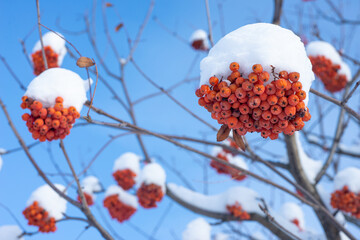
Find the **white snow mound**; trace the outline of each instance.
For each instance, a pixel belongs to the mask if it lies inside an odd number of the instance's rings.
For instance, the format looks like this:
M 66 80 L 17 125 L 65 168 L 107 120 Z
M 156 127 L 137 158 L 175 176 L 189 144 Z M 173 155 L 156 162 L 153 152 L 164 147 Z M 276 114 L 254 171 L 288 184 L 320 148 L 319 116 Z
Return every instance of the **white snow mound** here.
M 63 37 L 64 36 L 59 33 L 56 34 L 55 33 L 50 31 L 51 32 L 48 32 L 42 36 L 44 47 L 49 46 L 53 49 L 54 52 L 58 54 L 58 64 L 60 67 L 62 63 L 65 56 L 67 52 L 67 50 L 65 46 L 66 41 L 62 38 L 60 36 L 61 36 Z M 41 44 L 40 40 L 38 40 L 35 45 L 32 51 L 33 53 L 37 51 L 41 50 Z M 57 34 L 61 35 L 59 36 Z
M 51 68 L 41 73 L 31 81 L 24 95 L 32 98 L 36 100 L 41 101 L 44 107 L 52 107 L 55 105 L 55 101 L 56 97 L 61 96 L 64 100 L 63 104 L 65 108 L 73 106 L 80 112 L 84 103 L 87 100 L 86 95 L 86 88 L 85 84 L 88 84 L 88 80 L 84 80 L 76 73 L 66 69 L 62 68 Z
M 334 189 L 337 190 L 341 190 L 344 186 L 348 186 L 349 190 L 350 190 L 355 193 L 360 193 L 360 169 L 355 167 L 349 167 L 337 173 L 334 179 Z
M 142 185 L 140 184 L 144 183 L 147 185 L 154 184 L 160 186 L 162 189 L 163 193 L 165 193 L 165 186 L 166 178 L 166 174 L 163 168 L 157 163 L 156 163 L 153 162 L 146 165 L 145 166 L 142 171 L 140 176 L 139 185 Z
M 298 204 L 291 202 L 287 202 L 283 204 L 281 208 L 281 213 L 287 220 L 291 222 L 292 221 L 296 218 L 299 222 L 299 227 L 302 229 L 306 228 L 305 227 L 305 223 L 304 214 L 301 208 Z
M 246 25 L 236 30 L 231 32 L 218 41 L 210 50 L 208 56 L 203 59 L 200 64 L 201 74 L 200 85 L 207 84 L 210 77 L 214 75 L 220 79 L 222 77 L 226 78 L 231 73 L 229 66 L 231 62 L 235 62 L 239 63 L 240 67 L 239 71 L 247 76 L 252 70 L 253 64 L 261 64 L 264 70 L 271 73 L 271 64 L 275 67 L 276 74 L 282 70 L 290 72 L 299 72 L 303 90 L 307 92 L 307 97 L 304 101 L 306 105 L 308 101 L 308 94 L 312 82 L 315 78 L 312 69 L 311 63 L 306 54 L 305 48 L 300 38 L 291 31 L 276 25 L 265 23 L 258 23 Z M 270 83 L 273 79 L 272 73 L 270 74 Z
M 46 184 L 36 189 L 31 195 L 27 202 L 27 206 L 30 206 L 35 201 L 37 201 L 40 207 L 44 208 L 49 214 L 50 217 L 54 217 L 56 219 L 54 220 L 59 220 L 63 217 L 63 213 L 67 212 L 66 211 L 66 207 L 67 201 L 56 193 L 49 185 Z M 64 186 L 60 184 L 54 184 L 56 188 L 57 188 L 61 191 L 62 191 L 66 190 Z
M 105 193 L 105 197 L 107 197 L 113 195 L 117 195 L 119 200 L 123 203 L 137 209 L 138 204 L 136 196 L 133 195 L 125 191 L 120 187 L 116 185 L 113 185 L 109 186 Z
M 230 239 L 230 235 L 220 232 L 221 233 L 216 233 L 214 237 L 214 240 L 228 240 Z
M 22 234 L 23 231 L 21 230 L 19 226 L 15 225 L 3 225 L 5 226 L 0 226 L 0 239 L 5 240 L 24 240 L 24 238 L 18 238 L 18 236 Z
M 88 176 L 82 180 L 82 188 L 83 192 L 87 193 L 87 194 L 91 195 L 91 196 L 95 201 L 95 197 L 94 193 L 96 192 L 100 192 L 102 189 L 102 187 L 100 183 L 99 179 L 94 176 Z
M 311 41 L 306 47 L 306 51 L 309 57 L 310 56 L 315 56 L 313 57 L 319 56 L 323 56 L 329 59 L 334 63 L 332 64 L 339 64 L 340 66 L 339 74 L 344 74 L 349 82 L 350 78 L 351 80 L 351 72 L 349 66 L 344 62 L 343 62 L 341 57 L 338 52 L 330 43 L 323 41 Z
M 1 171 L 3 163 L 3 161 L 1 155 L 0 156 L 0 171 Z
M 113 172 L 117 171 L 118 170 L 130 169 L 133 172 L 138 176 L 139 175 L 140 167 L 140 163 L 141 157 L 133 153 L 129 152 L 122 154 L 120 157 L 115 160 L 113 168 Z
M 202 218 L 198 218 L 188 223 L 188 224 L 185 230 L 183 231 L 182 236 L 182 240 L 211 240 L 211 227 L 209 223 L 207 223 L 207 221 Z
M 226 214 L 228 211 L 226 207 L 228 205 L 233 205 L 237 202 L 241 205 L 242 209 L 249 213 L 257 213 L 263 215 L 262 211 L 258 208 L 259 200 L 259 195 L 254 191 L 252 189 L 240 186 L 230 188 L 226 191 L 222 193 L 215 195 L 205 195 L 177 185 L 173 183 L 166 184 L 169 191 L 170 191 L 179 198 L 186 202 L 199 208 L 207 211 Z

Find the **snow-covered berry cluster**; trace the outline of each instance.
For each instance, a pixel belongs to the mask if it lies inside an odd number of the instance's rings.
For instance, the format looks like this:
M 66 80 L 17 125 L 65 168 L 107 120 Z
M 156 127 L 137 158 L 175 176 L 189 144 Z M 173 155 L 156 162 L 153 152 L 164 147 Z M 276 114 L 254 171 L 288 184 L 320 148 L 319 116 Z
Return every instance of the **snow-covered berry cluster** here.
M 109 213 L 113 219 L 117 219 L 120 223 L 128 219 L 135 213 L 137 209 L 137 205 L 136 198 L 132 195 L 126 192 L 120 187 L 114 185 L 109 187 L 106 193 L 106 196 L 104 200 L 104 207 L 108 209 Z
M 345 88 L 347 83 L 351 77 L 351 73 L 349 68 L 347 64 L 342 61 L 341 57 L 336 50 L 332 45 L 326 42 L 322 41 L 314 41 L 307 44 L 306 50 L 313 67 L 312 68 L 317 77 L 323 82 L 325 89 L 332 93 L 340 91 Z
M 23 214 L 28 221 L 28 225 L 34 226 L 38 226 L 40 232 L 48 233 L 49 232 L 55 232 L 56 230 L 55 220 L 53 217 L 49 217 L 49 215 L 47 211 L 41 207 L 39 206 L 37 201 L 35 201 L 23 211 Z
M 81 183 L 83 193 L 87 204 L 88 206 L 92 206 L 94 204 L 95 198 L 96 198 L 95 193 L 101 192 L 103 189 L 100 183 L 99 179 L 94 176 L 86 176 L 82 181 L 82 185 Z M 81 199 L 79 195 L 77 198 L 77 199 L 81 204 Z
M 128 152 L 122 155 L 115 161 L 113 169 L 113 176 L 118 185 L 124 189 L 124 190 L 128 190 L 132 188 L 135 184 L 137 179 L 136 179 L 139 174 L 140 164 L 139 166 L 140 157 L 133 153 Z
M 48 68 L 55 68 L 61 66 L 64 57 L 67 51 L 65 45 L 65 41 L 60 33 L 48 32 L 42 36 L 43 43 L 44 47 L 45 56 L 47 61 Z M 38 75 L 45 71 L 45 65 L 44 63 L 42 49 L 40 40 L 36 42 L 36 43 L 32 51 L 31 57 L 33 65 L 34 75 Z
M 25 121 L 29 131 L 34 139 L 43 142 L 47 140 L 50 141 L 59 139 L 63 139 L 70 134 L 70 130 L 75 122 L 80 116 L 75 107 L 71 106 L 68 108 L 64 108 L 63 103 L 63 97 L 57 97 L 54 104 L 54 107 L 45 108 L 41 102 L 33 99 L 23 95 L 22 100 L 21 109 L 29 109 L 31 112 L 22 115 L 22 119 Z
M 209 84 L 203 84 L 200 88 L 196 90 L 196 94 L 199 98 L 198 104 L 204 107 L 210 112 L 213 119 L 217 120 L 219 124 L 227 124 L 228 127 L 235 130 L 239 135 L 244 135 L 248 132 L 260 132 L 263 138 L 277 139 L 280 132 L 289 135 L 304 128 L 304 122 L 310 120 L 311 116 L 308 109 L 305 105 L 306 92 L 302 89 L 302 85 L 300 81 L 300 75 L 297 71 L 289 73 L 285 71 L 280 71 L 273 81 L 269 84 L 270 75 L 267 71 L 263 71 L 262 64 L 256 64 L 252 66 L 252 71 L 246 78 L 238 71 L 240 66 L 237 62 L 232 62 L 229 67 L 232 72 L 224 81 L 215 76 L 209 77 Z
M 193 48 L 193 49 L 198 50 L 207 51 L 209 48 L 208 34 L 203 30 L 201 29 L 197 29 L 199 30 L 194 31 L 190 38 L 190 43 Z
M 35 75 L 38 75 L 45 71 L 45 66 L 44 64 L 42 50 L 37 50 L 39 51 L 34 52 L 31 56 L 33 64 L 34 72 Z M 58 62 L 58 54 L 49 46 L 45 46 L 44 49 L 47 62 L 48 66 L 48 68 L 52 68 L 59 67 Z
M 227 205 L 226 207 L 229 213 L 238 218 L 242 220 L 246 220 L 250 219 L 250 215 L 244 210 L 243 209 L 241 205 L 237 202 L 234 203 L 236 204 L 231 205 Z
M 83 192 L 86 202 L 88 206 L 92 206 L 94 204 L 94 200 L 91 194 L 89 194 L 85 192 Z M 80 203 L 82 202 L 80 197 L 78 194 L 77 199 Z
M 337 190 L 331 194 L 331 206 L 336 209 L 349 213 L 356 218 L 360 218 L 360 192 L 356 193 L 351 191 L 348 186 L 344 186 L 341 190 Z
M 246 170 L 248 170 L 247 164 L 245 162 L 241 157 L 232 153 L 230 153 L 223 148 L 214 147 L 212 154 L 212 155 L 225 161 L 228 162 L 233 165 L 237 166 Z M 214 160 L 211 160 L 210 165 L 212 167 L 220 174 L 224 174 L 229 175 L 234 179 L 238 181 L 243 181 L 246 177 L 247 176 L 236 169 L 235 169 L 224 164 L 218 162 Z M 232 140 L 229 140 L 228 143 L 231 144 Z
M 57 228 L 56 225 L 56 221 L 60 220 L 63 216 L 66 210 L 66 205 L 67 201 L 63 198 L 59 196 L 56 192 L 47 185 L 43 185 L 35 190 L 31 195 L 27 202 L 27 206 L 23 212 L 23 214 L 28 221 L 28 225 L 38 227 L 40 232 L 48 233 L 51 232 L 55 232 Z M 59 184 L 55 184 L 55 187 L 61 191 L 65 191 L 65 187 Z

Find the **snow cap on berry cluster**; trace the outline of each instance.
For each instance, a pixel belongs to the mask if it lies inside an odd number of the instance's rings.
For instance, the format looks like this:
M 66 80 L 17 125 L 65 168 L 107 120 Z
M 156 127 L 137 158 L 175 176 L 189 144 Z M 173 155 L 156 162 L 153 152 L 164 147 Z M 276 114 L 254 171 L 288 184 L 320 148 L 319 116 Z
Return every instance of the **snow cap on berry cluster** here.
M 198 218 L 188 223 L 186 229 L 183 231 L 182 236 L 182 240 L 210 240 L 211 238 L 211 227 L 210 225 L 207 221 L 202 218 Z
M 64 213 L 66 212 L 66 207 L 67 201 L 55 192 L 49 185 L 46 184 L 36 189 L 31 195 L 27 202 L 27 206 L 33 205 L 32 204 L 36 201 L 38 202 L 39 206 L 43 208 L 48 212 L 49 216 L 49 217 L 53 217 L 56 221 L 62 218 Z M 63 185 L 59 184 L 54 184 L 56 188 L 63 192 L 65 188 Z
M 109 186 L 105 193 L 105 198 L 109 196 L 116 195 L 118 196 L 119 201 L 120 201 L 126 205 L 130 206 L 136 209 L 137 209 L 138 204 L 136 196 L 133 195 L 125 191 L 120 187 L 116 185 L 112 185 L 110 186 Z
M 0 226 L 0 239 L 7 240 L 24 240 L 24 237 L 18 238 L 23 232 L 20 228 L 19 226 L 15 225 L 3 225 L 5 226 Z
M 65 56 L 67 52 L 67 50 L 65 46 L 65 42 L 67 42 L 62 38 L 59 36 L 64 36 L 59 33 L 55 33 L 50 31 L 43 35 L 42 38 L 44 47 L 49 46 L 51 47 L 54 52 L 58 54 L 58 65 L 60 66 L 62 63 Z M 32 51 L 33 53 L 38 51 L 41 50 L 41 44 L 40 40 L 38 41 L 37 41 Z
M 133 153 L 129 152 L 122 154 L 120 157 L 115 160 L 113 168 L 113 172 L 117 171 L 118 170 L 130 169 L 133 172 L 138 176 L 139 175 L 140 163 L 141 157 Z
M 305 227 L 305 223 L 304 214 L 301 208 L 298 204 L 291 202 L 287 202 L 283 204 L 281 208 L 281 215 L 289 221 L 298 220 L 300 229 L 304 229 Z
M 102 187 L 100 183 L 99 179 L 94 176 L 88 176 L 82 180 L 82 186 L 83 192 L 84 192 L 92 196 L 93 200 L 95 197 L 96 196 L 92 193 L 99 192 L 102 190 Z
M 182 186 L 177 185 L 173 183 L 168 183 L 167 186 L 168 190 L 174 195 L 179 198 L 183 201 L 202 209 L 213 212 L 224 213 L 228 213 L 227 206 L 231 206 L 236 204 L 236 203 L 240 204 L 243 210 L 249 213 L 257 213 L 263 215 L 262 211 L 258 208 L 259 202 L 259 194 L 252 189 L 240 186 L 230 188 L 226 191 L 222 193 L 214 195 L 206 195 L 193 191 Z
M 202 29 L 197 29 L 199 30 L 194 31 L 191 36 L 190 39 L 190 41 L 191 43 L 195 41 L 202 40 L 203 42 L 204 47 L 207 49 L 209 48 L 208 33 Z
M 246 25 L 236 30 L 231 32 L 218 41 L 210 50 L 208 56 L 203 59 L 200 64 L 201 74 L 200 85 L 207 84 L 210 77 L 215 76 L 219 79 L 224 78 L 231 74 L 229 67 L 230 62 L 237 62 L 240 66 L 239 71 L 246 76 L 252 72 L 252 66 L 255 64 L 261 64 L 264 70 L 270 73 L 270 79 L 269 83 L 274 80 L 271 65 L 275 67 L 275 74 L 281 71 L 296 72 L 300 73 L 300 81 L 302 84 L 302 88 L 307 94 L 306 98 L 304 102 L 307 106 L 308 100 L 308 94 L 312 81 L 315 79 L 311 63 L 306 54 L 304 45 L 299 37 L 289 30 L 276 25 L 265 23 L 257 23 Z
M 147 185 L 153 184 L 157 185 L 161 187 L 163 193 L 165 193 L 166 174 L 163 168 L 158 163 L 152 162 L 153 163 L 146 164 L 141 172 L 139 184 L 140 185 L 143 183 Z
M 63 104 L 65 108 L 72 106 L 74 106 L 79 113 L 87 99 L 86 96 L 87 87 L 89 83 L 87 79 L 83 80 L 78 74 L 69 70 L 62 68 L 51 68 L 41 73 L 31 81 L 27 88 L 27 90 L 24 95 L 33 99 L 41 102 L 45 108 L 52 107 L 55 105 L 55 99 L 60 96 L 64 99 Z
M 340 74 L 344 74 L 348 82 L 351 78 L 351 71 L 348 65 L 344 62 L 343 62 L 341 57 L 338 52 L 330 43 L 323 41 L 311 41 L 306 47 L 306 51 L 308 55 L 308 56 L 312 56 L 314 57 L 319 56 L 323 56 L 331 60 L 333 64 L 339 64 L 341 69 L 337 72 Z M 301 76 L 300 74 L 300 78 L 301 80 Z
M 360 193 L 360 169 L 355 167 L 349 167 L 337 173 L 334 179 L 334 186 L 335 190 L 341 190 L 344 186 L 348 186 L 349 190 L 355 193 Z

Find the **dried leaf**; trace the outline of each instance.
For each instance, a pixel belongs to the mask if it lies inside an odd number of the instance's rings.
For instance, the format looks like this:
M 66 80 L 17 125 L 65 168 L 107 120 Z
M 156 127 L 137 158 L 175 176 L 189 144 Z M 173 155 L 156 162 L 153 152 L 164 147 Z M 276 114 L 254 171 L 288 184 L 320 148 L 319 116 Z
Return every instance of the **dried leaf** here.
M 222 125 L 217 134 L 217 141 L 219 142 L 224 140 L 227 139 L 230 133 L 230 129 L 231 130 L 225 123 L 224 125 Z
M 118 24 L 115 28 L 116 33 L 117 32 L 122 28 L 124 24 L 122 23 Z
M 80 57 L 77 61 L 76 63 L 78 67 L 79 66 L 81 68 L 88 67 L 90 67 L 96 64 L 89 58 L 87 57 Z
M 106 5 L 106 7 L 112 7 L 114 5 L 111 3 L 107 2 Z
M 233 131 L 233 138 L 235 142 L 240 148 L 240 150 L 241 148 L 244 152 L 246 148 L 245 146 L 245 143 L 243 139 L 243 138 L 244 137 L 239 134 L 234 130 Z

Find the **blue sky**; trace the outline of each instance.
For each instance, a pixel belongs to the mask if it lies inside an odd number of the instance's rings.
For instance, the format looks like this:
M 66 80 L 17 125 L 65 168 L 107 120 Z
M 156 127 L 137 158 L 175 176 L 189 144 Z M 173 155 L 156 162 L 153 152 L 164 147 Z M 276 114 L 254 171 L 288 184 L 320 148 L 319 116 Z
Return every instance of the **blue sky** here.
M 206 54 L 194 51 L 185 43 L 167 33 L 158 23 L 151 18 L 133 58 L 144 72 L 158 84 L 165 88 L 188 77 L 195 78 L 199 76 L 199 62 Z M 157 139 L 145 136 L 144 140 L 151 156 L 161 159 L 177 167 L 198 191 L 212 194 L 219 193 L 230 186 L 237 185 L 252 187 L 263 194 L 276 210 L 283 201 L 291 199 L 279 191 L 252 180 L 237 183 L 217 174 L 208 167 L 208 160 Z M 36 25 L 36 10 L 35 1 L 17 1 L 0 1 L 0 21 L 3 34 L 0 40 L 0 52 L 25 86 L 34 78 L 32 71 L 25 58 L 19 41 L 30 33 L 25 43 L 29 52 L 38 39 L 38 32 L 32 30 Z M 97 203 L 105 218 L 123 239 L 149 239 L 149 235 L 153 235 L 155 239 L 180 239 L 182 230 L 196 215 L 176 204 L 166 197 L 156 209 L 147 210 L 140 208 L 128 223 L 120 224 L 112 220 L 102 206 L 103 195 L 99 195 Z M 173 103 L 165 96 L 159 96 L 135 105 L 135 113 L 139 125 L 155 132 L 191 136 L 210 140 L 214 139 L 215 133 Z M 10 208 L 22 225 L 30 232 L 36 229 L 27 225 L 21 213 L 29 196 L 33 190 L 44 183 L 22 151 L 3 156 L 4 164 L 0 174 L 0 202 Z M 359 56 L 359 49 L 355 43 L 360 39 L 355 26 L 347 25 L 343 28 L 320 19 L 311 4 L 298 1 L 285 1 L 282 25 L 299 33 L 303 24 L 303 33 L 311 40 L 315 39 L 310 33 L 310 27 L 315 20 L 318 24 L 323 38 L 335 44 L 336 48 L 343 47 L 345 51 L 355 58 Z M 62 32 L 60 26 L 72 32 L 84 31 L 84 14 L 92 14 L 93 1 L 65 1 L 40 1 L 42 24 L 62 33 L 85 56 L 96 58 L 86 34 L 76 35 L 67 32 Z M 252 22 L 271 22 L 273 9 L 272 1 L 245 1 L 228 0 L 224 1 L 210 1 L 215 43 L 222 35 Z M 204 1 L 172 1 L 160 0 L 156 2 L 152 17 L 156 17 L 160 22 L 186 40 L 190 37 L 191 33 L 198 28 L 208 30 Z M 72 161 L 78 172 L 90 160 L 111 135 L 118 135 L 122 131 L 96 126 L 87 126 L 73 129 L 71 135 L 64 141 Z M 127 57 L 128 47 L 123 29 L 116 33 L 112 30 L 119 22 L 123 22 L 133 40 L 149 6 L 149 1 L 128 1 L 112 1 L 117 8 L 122 20 L 110 9 L 107 16 L 110 31 L 121 57 Z M 131 151 L 141 155 L 141 151 L 134 136 L 130 135 L 114 141 L 99 157 L 88 173 L 97 175 L 105 187 L 114 184 L 111 174 L 113 162 L 122 153 Z M 0 65 L 1 78 L 0 97 L 5 103 L 18 130 L 27 143 L 33 143 L 32 139 L 21 119 L 23 112 L 19 107 L 23 93 L 1 62 Z M 69 173 L 68 168 L 56 142 L 50 144 L 44 143 L 35 147 L 30 151 L 46 173 L 56 173 L 53 162 L 59 165 L 64 172 Z M 158 92 L 129 64 L 125 70 L 125 77 L 132 101 L 151 93 Z M 112 71 L 118 73 L 118 64 L 106 40 L 103 30 L 100 0 L 96 4 L 96 37 L 101 53 Z M 172 94 L 194 112 L 204 119 L 210 119 L 208 113 L 199 107 L 194 92 L 197 86 L 197 80 L 178 87 Z M 58 224 L 58 231 L 54 234 L 38 234 L 26 239 L 75 239 L 85 228 L 84 222 L 66 221 Z M 114 100 L 106 87 L 99 83 L 95 99 L 93 104 L 125 120 L 130 120 L 120 105 Z M 11 149 L 19 146 L 1 111 L 0 116 L 0 148 Z M 276 148 L 279 155 L 285 152 L 284 144 L 279 141 L 269 142 L 256 135 L 252 135 L 248 138 L 255 145 L 264 145 L 270 150 Z M 360 4 L 356 1 L 344 1 L 343 10 L 349 18 L 356 18 Z M 358 127 L 351 122 L 343 142 L 350 144 L 359 137 Z M 75 71 L 85 78 L 86 72 L 77 68 L 73 59 L 68 54 L 64 60 L 63 67 Z M 329 114 L 327 125 L 327 135 L 332 136 L 336 122 L 329 119 L 337 118 L 338 111 L 335 107 Z M 0 208 L 0 225 L 15 224 L 14 220 L 4 209 Z M 112 84 L 114 89 L 123 97 L 121 86 L 118 82 L 106 76 L 104 69 L 100 66 L 99 71 Z M 80 239 L 101 239 L 97 231 L 91 228 L 83 233 Z M 278 178 L 273 176 L 261 165 L 253 164 L 250 169 L 267 177 Z M 312 220 L 313 213 L 305 206 L 307 225 L 315 229 L 319 227 L 318 223 Z M 317 159 L 324 159 L 324 153 L 316 147 L 306 149 Z M 244 232 L 257 231 L 258 226 L 254 224 L 236 225 Z M 311 95 L 310 106 L 314 108 L 313 119 L 306 127 L 317 123 L 316 105 Z M 168 181 L 183 184 L 177 176 L 167 169 Z M 68 205 L 68 216 L 82 216 L 81 212 Z M 350 165 L 360 166 L 358 162 L 352 159 L 341 162 L 340 168 Z M 220 14 L 218 10 L 219 2 L 223 7 L 224 30 L 221 27 Z M 329 7 L 322 1 L 315 1 L 318 7 L 327 11 Z M 145 236 L 134 230 L 133 225 L 143 228 Z M 94 206 L 94 214 L 104 223 L 102 216 Z M 360 99 L 357 93 L 349 104 L 355 104 Z M 58 176 L 51 176 L 54 182 L 61 183 L 62 179 Z M 299 18 L 300 9 L 305 9 L 303 19 Z M 192 145 L 206 151 L 211 149 L 198 145 Z M 93 119 L 103 118 L 92 112 Z M 75 197 L 75 192 L 72 188 L 68 193 Z M 221 231 L 222 227 L 215 227 L 214 232 Z M 207 180 L 203 177 L 204 173 L 208 176 Z M 322 89 L 321 85 L 317 84 L 318 89 Z M 82 115 L 87 114 L 84 108 Z M 165 216 L 163 222 L 159 221 Z

